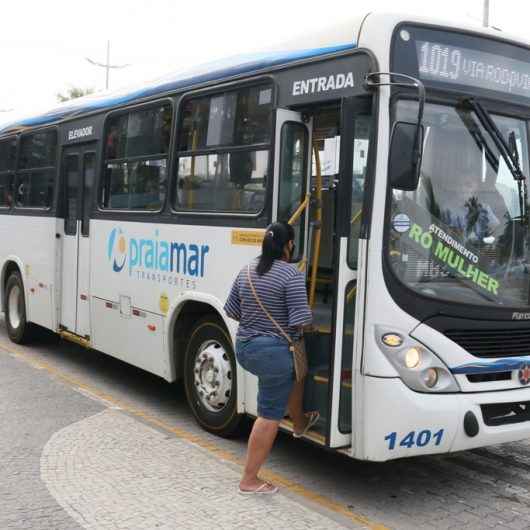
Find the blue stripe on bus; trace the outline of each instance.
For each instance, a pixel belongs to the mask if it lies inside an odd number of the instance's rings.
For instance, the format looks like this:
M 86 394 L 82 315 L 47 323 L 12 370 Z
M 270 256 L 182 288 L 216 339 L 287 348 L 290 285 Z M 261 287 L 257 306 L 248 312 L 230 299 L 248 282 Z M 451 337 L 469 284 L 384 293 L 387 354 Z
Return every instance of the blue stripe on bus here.
M 168 76 L 159 80 L 154 84 L 126 92 L 122 91 L 98 96 L 88 96 L 51 110 L 43 114 L 13 122 L 0 127 L 0 134 L 17 129 L 47 124 L 63 118 L 132 102 L 132 101 L 215 80 L 221 80 L 242 74 L 249 73 L 303 59 L 344 51 L 355 48 L 355 43 L 348 43 L 339 45 L 293 51 L 241 55 L 227 59 L 204 64 L 196 68 Z
M 523 356 L 519 357 L 511 357 L 503 359 L 499 359 L 494 361 L 479 361 L 465 364 L 450 368 L 451 372 L 454 374 L 477 374 L 509 371 L 521 369 L 525 365 L 530 364 L 530 356 Z

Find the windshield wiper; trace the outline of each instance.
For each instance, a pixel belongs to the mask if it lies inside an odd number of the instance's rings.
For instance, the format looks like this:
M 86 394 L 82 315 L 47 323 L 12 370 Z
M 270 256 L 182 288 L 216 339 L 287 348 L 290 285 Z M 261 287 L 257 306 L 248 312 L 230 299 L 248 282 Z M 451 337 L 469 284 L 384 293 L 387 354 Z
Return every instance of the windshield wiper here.
M 481 102 L 473 98 L 468 98 L 463 101 L 474 111 L 483 127 L 490 136 L 499 151 L 518 186 L 521 220 L 524 224 L 528 224 L 527 205 L 527 185 L 526 178 L 520 166 L 518 153 L 516 148 L 514 134 L 510 139 L 510 143 L 508 143 L 500 131 L 492 118 Z
M 472 117 L 470 110 L 460 106 L 456 107 L 456 111 L 463 123 L 474 140 L 479 150 L 484 152 L 487 160 L 489 164 L 497 174 L 499 169 L 499 161 L 489 144 L 484 137 L 477 123 Z

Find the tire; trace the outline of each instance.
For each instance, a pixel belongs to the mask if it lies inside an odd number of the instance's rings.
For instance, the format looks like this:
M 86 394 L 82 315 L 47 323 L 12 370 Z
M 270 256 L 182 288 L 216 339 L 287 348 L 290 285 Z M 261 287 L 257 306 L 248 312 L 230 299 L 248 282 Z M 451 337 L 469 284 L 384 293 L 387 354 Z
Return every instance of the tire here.
M 18 344 L 24 344 L 31 341 L 34 336 L 35 326 L 27 321 L 26 304 L 22 279 L 19 271 L 11 273 L 7 281 L 5 291 L 5 318 L 8 335 L 11 341 Z
M 184 362 L 184 383 L 187 400 L 192 411 L 199 425 L 207 431 L 223 437 L 230 437 L 238 433 L 243 415 L 237 413 L 237 400 L 236 359 L 228 332 L 219 318 L 212 315 L 203 318 L 197 322 L 191 333 L 186 350 Z

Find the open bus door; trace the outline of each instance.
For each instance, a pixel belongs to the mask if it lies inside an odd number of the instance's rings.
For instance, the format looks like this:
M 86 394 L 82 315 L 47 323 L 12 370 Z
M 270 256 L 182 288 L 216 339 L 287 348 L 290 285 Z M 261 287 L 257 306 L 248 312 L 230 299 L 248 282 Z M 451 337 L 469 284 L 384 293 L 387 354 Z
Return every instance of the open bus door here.
M 367 256 L 366 234 L 362 234 L 363 209 L 367 210 L 365 192 L 368 187 L 366 180 L 369 147 L 372 127 L 371 113 L 372 99 L 365 97 L 351 97 L 342 100 L 341 117 L 340 169 L 336 192 L 336 212 L 334 246 L 334 269 L 335 273 L 333 323 L 333 354 L 330 368 L 329 411 L 329 423 L 325 441 L 329 447 L 339 448 L 354 445 L 355 438 L 352 433 L 357 425 L 355 412 L 361 404 L 362 395 L 361 380 L 361 367 L 363 346 L 365 277 Z
M 363 273 L 366 254 L 366 243 L 359 238 L 363 207 L 370 127 L 370 100 L 366 98 L 347 98 L 334 107 L 312 108 L 313 117 L 307 135 L 308 144 L 302 141 L 304 126 L 299 115 L 283 110 L 277 128 L 277 173 L 279 180 L 278 219 L 290 218 L 297 235 L 296 245 L 302 249 L 297 258 L 300 268 L 307 271 L 309 300 L 314 314 L 315 332 L 306 335 L 309 369 L 305 390 L 305 409 L 320 411 L 320 421 L 307 436 L 315 442 L 335 448 L 352 446 L 352 427 L 355 415 L 353 411 L 360 399 L 355 397 L 359 387 L 362 346 L 363 296 L 364 283 L 359 275 Z M 301 184 L 302 156 L 300 152 L 310 147 L 308 157 L 313 153 L 312 161 L 304 171 L 307 176 L 306 189 Z M 287 186 L 295 173 L 298 177 L 298 187 Z M 282 184 L 291 191 L 291 195 L 282 194 Z

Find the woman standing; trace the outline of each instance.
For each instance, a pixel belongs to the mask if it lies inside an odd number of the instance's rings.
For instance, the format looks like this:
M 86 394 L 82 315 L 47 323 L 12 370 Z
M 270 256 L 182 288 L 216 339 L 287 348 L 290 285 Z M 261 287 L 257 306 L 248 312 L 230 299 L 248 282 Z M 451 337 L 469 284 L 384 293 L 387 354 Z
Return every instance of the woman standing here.
M 308 305 L 304 275 L 293 265 L 289 263 L 294 253 L 294 230 L 288 223 L 277 222 L 267 228 L 263 242 L 261 256 L 243 268 L 235 280 L 225 307 L 226 314 L 239 322 L 236 344 L 236 358 L 243 368 L 258 377 L 258 415 L 249 438 L 245 469 L 239 487 L 240 494 L 269 494 L 277 492 L 278 488 L 259 479 L 258 474 L 270 451 L 276 437 L 279 425 L 287 410 L 294 423 L 294 436 L 299 437 L 306 433 L 318 420 L 318 412 L 304 414 L 302 406 L 304 381 L 295 382 L 293 355 L 289 348 L 289 344 L 278 329 L 278 325 L 294 340 L 300 337 L 304 327 L 312 322 L 312 313 Z M 260 302 L 269 314 L 260 306 Z

